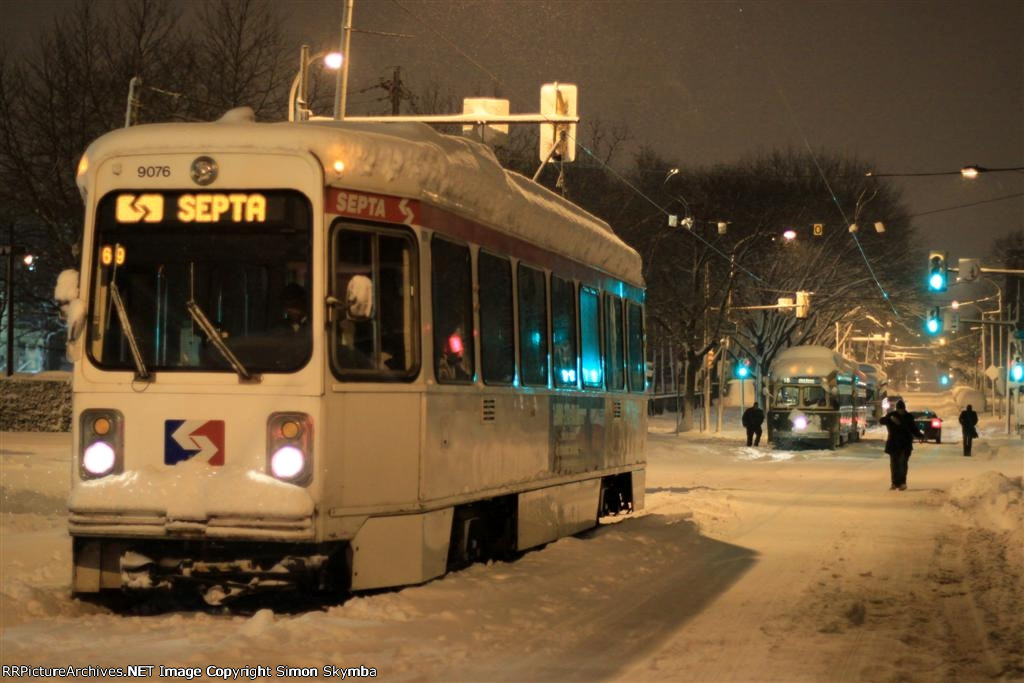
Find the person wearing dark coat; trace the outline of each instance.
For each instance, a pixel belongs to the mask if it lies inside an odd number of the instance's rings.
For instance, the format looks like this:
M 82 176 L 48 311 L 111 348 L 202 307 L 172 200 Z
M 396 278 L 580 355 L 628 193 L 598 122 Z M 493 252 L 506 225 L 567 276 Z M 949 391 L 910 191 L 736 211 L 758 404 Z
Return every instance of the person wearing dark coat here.
M 890 458 L 891 485 L 890 490 L 907 490 L 906 481 L 908 472 L 909 458 L 912 452 L 914 438 L 924 438 L 913 417 L 907 410 L 903 400 L 898 400 L 895 409 L 884 416 L 878 421 L 886 426 L 888 434 L 885 446 L 885 451 Z
M 765 417 L 764 413 L 755 401 L 750 408 L 746 409 L 742 415 L 742 425 L 746 428 L 747 442 L 748 447 L 752 445 L 758 446 L 762 433 L 762 426 Z
M 973 409 L 971 404 L 968 404 L 965 409 L 960 414 L 958 419 L 962 429 L 962 433 L 963 455 L 969 457 L 971 454 L 973 439 L 978 436 L 976 428 L 978 421 L 978 415 Z

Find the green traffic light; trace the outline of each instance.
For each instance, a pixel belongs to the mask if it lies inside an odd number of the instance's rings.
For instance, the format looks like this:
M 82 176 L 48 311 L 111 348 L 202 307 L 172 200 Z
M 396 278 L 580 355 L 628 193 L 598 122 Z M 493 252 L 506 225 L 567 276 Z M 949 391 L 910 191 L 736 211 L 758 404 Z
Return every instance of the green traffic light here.
M 927 280 L 928 290 L 934 292 L 944 292 L 947 288 L 948 272 L 946 264 L 946 255 L 942 252 L 932 251 L 929 255 L 929 274 Z
M 1020 382 L 1024 381 L 1024 364 L 1017 362 L 1011 366 L 1009 373 L 1010 381 L 1016 382 Z

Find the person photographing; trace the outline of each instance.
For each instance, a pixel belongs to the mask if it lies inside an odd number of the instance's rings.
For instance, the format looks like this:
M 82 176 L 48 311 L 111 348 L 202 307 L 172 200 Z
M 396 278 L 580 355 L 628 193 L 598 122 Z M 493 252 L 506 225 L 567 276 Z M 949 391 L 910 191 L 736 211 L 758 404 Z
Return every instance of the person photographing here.
M 896 409 L 888 413 L 879 420 L 880 424 L 885 425 L 888 433 L 884 451 L 890 456 L 891 485 L 889 490 L 907 490 L 906 481 L 908 472 L 909 458 L 912 452 L 914 438 L 924 438 L 923 434 L 917 426 L 913 416 L 907 412 L 905 402 L 899 399 L 896 404 Z

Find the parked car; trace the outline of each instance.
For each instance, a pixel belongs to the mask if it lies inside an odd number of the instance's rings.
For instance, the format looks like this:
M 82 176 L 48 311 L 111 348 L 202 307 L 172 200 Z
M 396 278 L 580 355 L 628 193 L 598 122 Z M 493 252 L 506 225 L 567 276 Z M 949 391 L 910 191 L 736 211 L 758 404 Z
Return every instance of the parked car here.
M 941 443 L 942 421 L 933 411 L 926 410 L 914 411 L 910 413 L 913 417 L 919 429 L 924 435 L 924 441 L 934 440 L 937 443 Z

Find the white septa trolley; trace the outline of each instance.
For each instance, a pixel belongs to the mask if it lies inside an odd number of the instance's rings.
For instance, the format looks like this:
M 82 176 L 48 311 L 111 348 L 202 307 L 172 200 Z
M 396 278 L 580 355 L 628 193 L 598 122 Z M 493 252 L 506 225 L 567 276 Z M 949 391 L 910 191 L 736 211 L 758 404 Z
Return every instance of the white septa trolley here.
M 255 123 L 244 110 L 213 123 L 143 125 L 111 132 L 88 147 L 77 178 L 86 204 L 80 298 L 68 309 L 85 311 L 81 326 L 73 322 L 75 469 L 69 503 L 75 592 L 192 586 L 212 602 L 266 588 L 292 587 L 362 589 L 420 583 L 476 559 L 534 547 L 596 525 L 599 515 L 638 509 L 643 504 L 646 431 L 643 292 L 640 258 L 606 224 L 526 178 L 502 169 L 486 146 L 413 123 L 374 124 L 346 122 Z
M 783 447 L 801 445 L 836 448 L 851 441 L 859 440 L 866 431 L 869 408 L 866 379 L 855 363 L 826 347 L 814 345 L 801 345 L 781 351 L 771 365 L 769 383 L 768 437 L 770 442 Z

